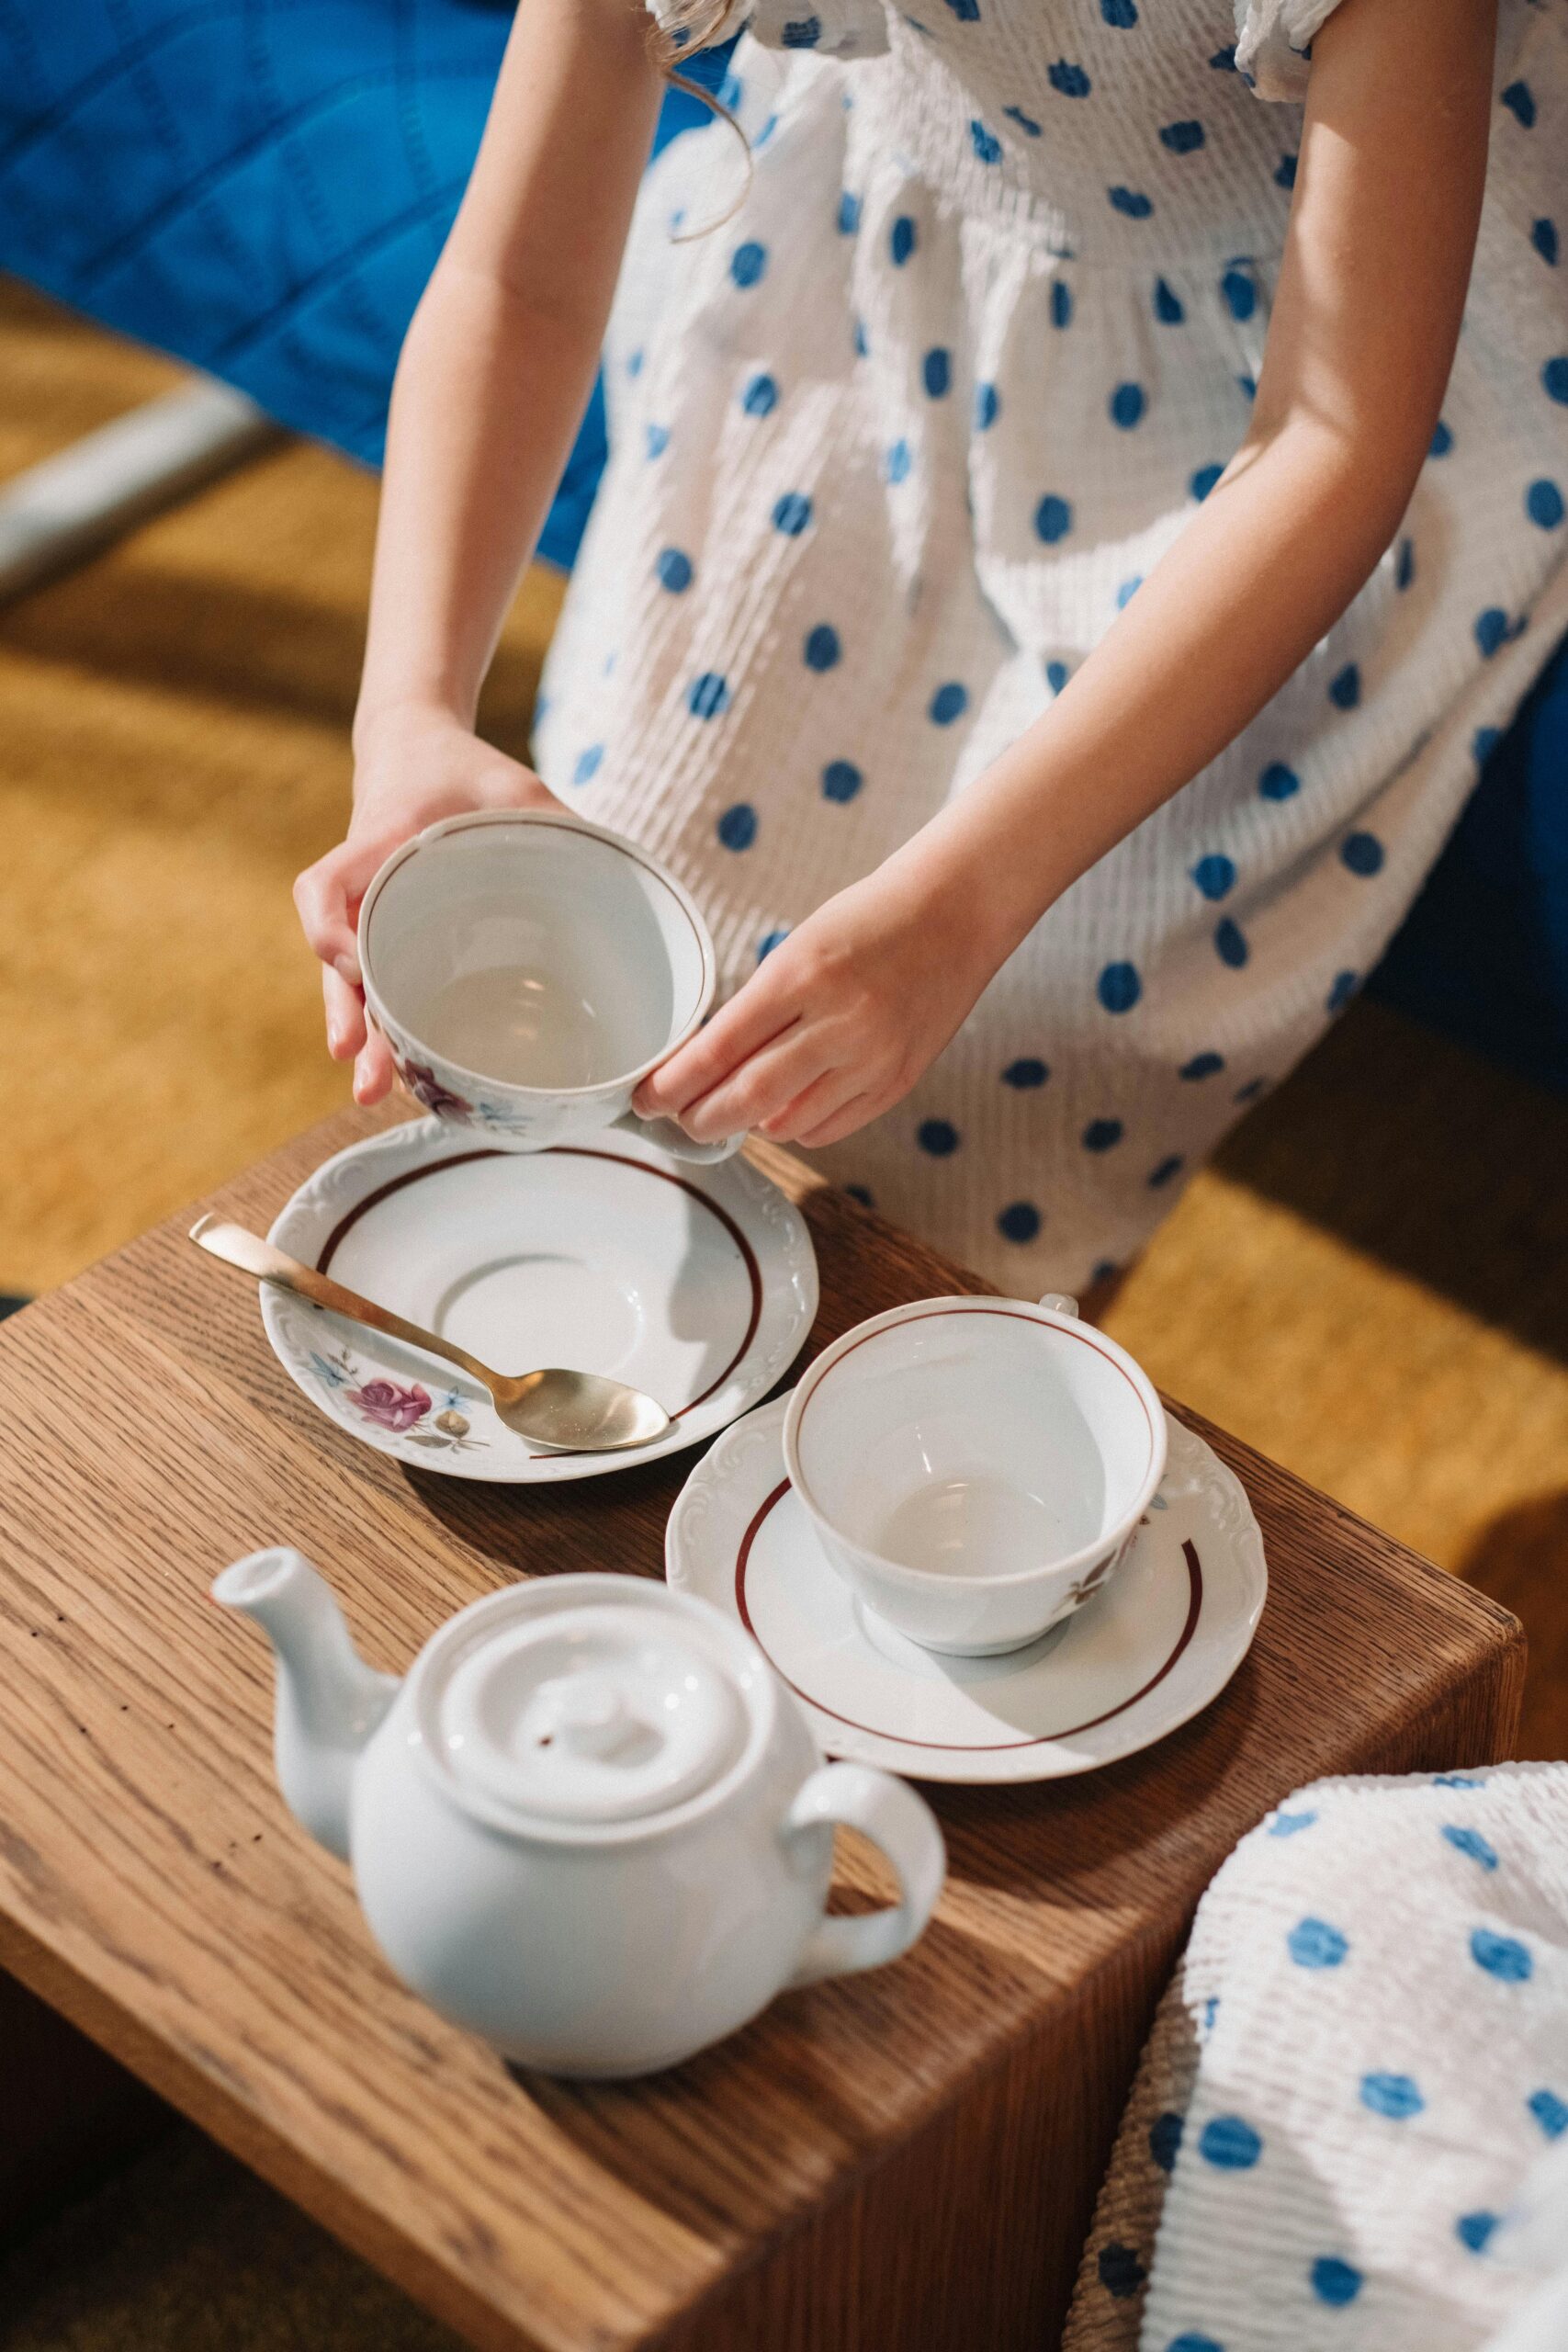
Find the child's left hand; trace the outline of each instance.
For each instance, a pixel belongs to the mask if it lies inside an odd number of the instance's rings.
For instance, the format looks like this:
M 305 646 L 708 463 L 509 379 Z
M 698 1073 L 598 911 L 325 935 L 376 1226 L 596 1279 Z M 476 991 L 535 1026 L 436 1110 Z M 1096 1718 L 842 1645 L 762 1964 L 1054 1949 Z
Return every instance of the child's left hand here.
M 642 1115 L 672 1115 L 694 1140 L 709 1142 L 749 1130 L 810 1147 L 834 1143 L 887 1110 L 908 1091 L 963 1023 L 1002 959 L 984 948 L 975 908 L 951 881 L 937 888 L 897 859 L 834 897 L 784 937 L 725 1008 L 639 1087 L 633 1106 Z

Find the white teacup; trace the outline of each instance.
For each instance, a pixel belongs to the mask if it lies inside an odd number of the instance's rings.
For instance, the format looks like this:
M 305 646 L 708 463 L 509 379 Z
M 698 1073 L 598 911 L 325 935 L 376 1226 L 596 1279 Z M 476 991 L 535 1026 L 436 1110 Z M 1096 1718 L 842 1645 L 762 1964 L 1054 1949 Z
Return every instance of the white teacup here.
M 702 1146 L 667 1120 L 641 1121 L 628 1108 L 639 1081 L 697 1030 L 714 1001 L 716 967 L 711 935 L 687 891 L 645 852 L 615 833 L 560 811 L 477 811 L 434 824 L 389 856 L 371 882 L 359 910 L 358 946 L 367 1012 L 388 1042 L 402 1084 L 429 1111 L 507 1149 L 533 1151 L 615 1126 L 656 1142 L 689 1161 L 716 1161 L 739 1148 L 740 1138 Z
M 1002 1298 L 950 1296 L 901 1306 L 854 1328 L 817 1359 L 794 1391 L 782 1437 L 785 1466 L 831 1563 L 872 1612 L 928 1649 L 962 1655 L 1000 1653 L 1024 1645 L 1083 1604 L 1108 1578 L 1128 1548 L 1164 1473 L 1168 1433 L 1155 1388 L 1124 1350 L 1078 1319 L 1073 1301 L 1053 1295 L 1036 1306 Z

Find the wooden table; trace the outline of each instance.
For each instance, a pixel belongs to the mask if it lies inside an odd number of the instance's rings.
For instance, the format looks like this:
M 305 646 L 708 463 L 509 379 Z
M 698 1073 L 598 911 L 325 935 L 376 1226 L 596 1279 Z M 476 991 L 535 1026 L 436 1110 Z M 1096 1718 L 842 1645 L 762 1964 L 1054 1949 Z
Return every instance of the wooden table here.
M 1497 1759 L 1514 1736 L 1525 1655 L 1515 1621 L 1228 1438 L 1206 1431 L 1248 1487 L 1268 1545 L 1273 1589 L 1251 1658 L 1208 1713 L 1149 1753 L 1089 1778 L 1035 1788 L 935 1791 L 952 1868 L 937 1922 L 910 1959 L 876 1974 L 789 1996 L 731 2041 L 669 2075 L 622 2088 L 522 2080 L 401 1990 L 371 1950 L 347 1878 L 286 1815 L 270 1767 L 271 1658 L 261 1640 L 208 1608 L 209 1578 L 229 1557 L 279 1538 L 298 1543 L 328 1570 L 369 1656 L 400 1669 L 450 1611 L 507 1578 L 590 1563 L 659 1574 L 663 1521 L 690 1459 L 649 1465 L 590 1486 L 508 1490 L 412 1473 L 355 1445 L 307 1406 L 265 1348 L 253 1296 L 186 1248 L 176 1219 L 7 1324 L 0 1340 L 5 1445 L 0 1468 L 0 1963 L 479 2346 L 540 2351 L 1039 2352 L 1054 2339 L 1137 2050 L 1201 1888 L 1237 1838 L 1293 1785 L 1331 1770 L 1435 1769 Z M 776 1153 L 760 1154 L 811 1218 L 824 1303 L 813 1345 L 895 1302 L 974 1284 Z M 310 1167 L 378 1121 L 350 1114 L 244 1173 L 213 1204 L 263 1227 Z

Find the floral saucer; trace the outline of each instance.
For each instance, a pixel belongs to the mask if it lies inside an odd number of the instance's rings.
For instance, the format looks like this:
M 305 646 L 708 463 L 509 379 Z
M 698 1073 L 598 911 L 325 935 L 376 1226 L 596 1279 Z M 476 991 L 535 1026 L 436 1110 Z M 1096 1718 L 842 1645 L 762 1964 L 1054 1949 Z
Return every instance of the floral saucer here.
M 804 1218 L 776 1186 L 742 1159 L 694 1167 L 626 1134 L 526 1154 L 479 1146 L 432 1118 L 389 1130 L 342 1152 L 313 1172 L 271 1227 L 273 1243 L 508 1373 L 552 1365 L 613 1374 L 651 1394 L 676 1419 L 671 1435 L 634 1453 L 595 1456 L 539 1453 L 499 1421 L 485 1390 L 431 1358 L 265 1285 L 261 1296 L 265 1334 L 288 1373 L 324 1415 L 369 1446 L 412 1466 L 495 1483 L 554 1483 L 617 1470 L 702 1442 L 757 1403 L 786 1370 L 808 1335 L 818 1298 L 815 1253 Z
M 729 1430 L 695 1467 L 670 1516 L 665 1544 L 668 1582 L 739 1616 L 805 1707 L 828 1754 L 879 1766 L 914 1779 L 976 1783 L 1023 1782 L 1085 1772 L 1142 1749 L 1191 1718 L 1228 1683 L 1250 1646 L 1266 1597 L 1268 1578 L 1260 1534 L 1243 1487 L 1206 1444 L 1169 1416 L 1168 1471 L 1131 1548 L 1107 1585 L 1069 1619 L 1025 1648 L 1004 1656 L 961 1657 L 928 1652 L 865 1611 L 829 1565 L 784 1471 L 780 1442 L 788 1397 L 763 1405 Z

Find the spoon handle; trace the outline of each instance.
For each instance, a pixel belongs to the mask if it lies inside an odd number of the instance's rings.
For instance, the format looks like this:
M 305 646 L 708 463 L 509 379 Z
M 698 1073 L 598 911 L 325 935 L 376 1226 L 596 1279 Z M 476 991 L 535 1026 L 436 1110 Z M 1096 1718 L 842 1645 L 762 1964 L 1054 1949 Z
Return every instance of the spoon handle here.
M 457 1366 L 494 1392 L 498 1376 L 464 1350 L 367 1298 L 280 1250 L 265 1239 L 235 1223 L 219 1220 L 209 1215 L 197 1220 L 188 1238 L 209 1254 L 264 1282 Z

